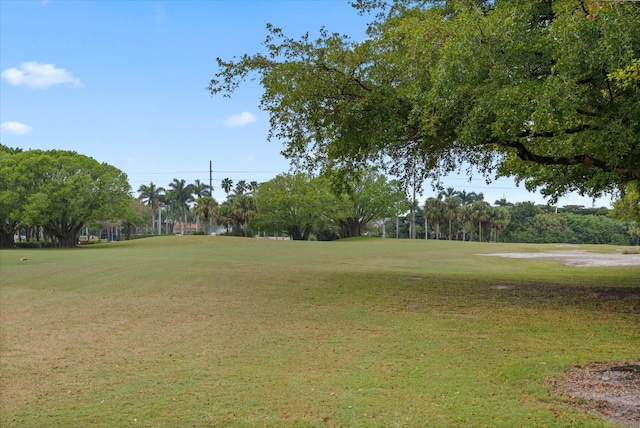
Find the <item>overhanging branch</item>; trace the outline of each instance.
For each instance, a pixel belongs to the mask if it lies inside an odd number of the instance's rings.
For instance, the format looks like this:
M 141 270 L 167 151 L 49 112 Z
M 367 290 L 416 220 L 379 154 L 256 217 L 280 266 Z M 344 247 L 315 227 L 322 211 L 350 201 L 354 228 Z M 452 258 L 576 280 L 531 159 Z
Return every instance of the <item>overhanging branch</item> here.
M 580 166 L 578 165 L 593 167 L 599 169 L 604 172 L 616 173 L 626 181 L 635 181 L 640 180 L 640 169 L 615 166 L 593 156 L 584 154 L 569 156 L 552 156 L 536 154 L 519 141 L 509 141 L 497 143 L 500 146 L 514 149 L 518 158 L 522 160 L 544 165 Z

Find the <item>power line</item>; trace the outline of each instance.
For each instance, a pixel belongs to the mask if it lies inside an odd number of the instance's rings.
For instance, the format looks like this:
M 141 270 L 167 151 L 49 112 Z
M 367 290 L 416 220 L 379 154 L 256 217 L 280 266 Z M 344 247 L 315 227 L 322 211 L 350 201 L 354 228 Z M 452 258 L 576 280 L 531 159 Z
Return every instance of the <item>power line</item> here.
M 158 175 L 181 174 L 208 174 L 210 170 L 203 170 L 201 171 L 185 171 L 163 172 L 145 172 L 127 173 L 128 176 L 137 175 Z M 242 173 L 261 174 L 265 174 L 282 173 L 282 171 L 263 171 L 241 170 L 212 170 L 213 173 Z
M 191 174 L 202 175 L 203 179 L 205 174 L 208 178 L 210 172 L 220 174 L 282 174 L 284 171 L 266 170 L 195 170 L 191 171 L 176 171 L 154 172 L 141 172 L 127 173 L 128 177 L 137 176 L 168 175 Z M 442 183 L 444 187 L 452 187 L 457 190 L 462 189 L 511 190 L 522 188 L 517 186 L 501 187 L 493 185 L 497 183 L 511 182 L 508 178 L 493 179 L 489 184 L 484 183 L 484 178 L 482 185 L 472 183 L 478 179 L 463 177 L 443 177 L 442 180 L 446 182 L 451 181 L 465 181 L 467 185 L 461 185 L 457 183 L 453 184 L 449 184 Z M 130 180 L 131 184 L 147 183 L 144 179 Z M 212 178 L 212 181 L 218 182 L 222 181 L 222 178 Z

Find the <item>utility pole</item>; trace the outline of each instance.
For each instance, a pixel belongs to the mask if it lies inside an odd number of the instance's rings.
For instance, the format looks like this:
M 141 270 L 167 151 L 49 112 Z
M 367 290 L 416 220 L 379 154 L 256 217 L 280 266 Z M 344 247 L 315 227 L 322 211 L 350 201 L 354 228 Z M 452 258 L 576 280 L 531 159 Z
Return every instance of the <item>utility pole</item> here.
M 209 170 L 209 186 L 210 186 L 209 190 L 211 198 L 213 198 L 213 194 L 212 175 L 212 162 L 210 159 Z M 208 233 L 211 234 L 212 232 L 213 220 L 211 216 L 209 216 L 209 224 Z

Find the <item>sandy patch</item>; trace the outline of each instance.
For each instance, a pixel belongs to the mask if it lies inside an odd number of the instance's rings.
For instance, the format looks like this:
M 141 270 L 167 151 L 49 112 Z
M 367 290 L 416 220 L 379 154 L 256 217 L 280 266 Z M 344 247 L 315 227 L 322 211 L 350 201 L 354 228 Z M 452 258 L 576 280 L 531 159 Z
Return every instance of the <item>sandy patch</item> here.
M 615 424 L 632 427 L 640 427 L 640 361 L 622 363 L 598 363 L 583 367 L 577 367 L 569 371 L 560 379 L 553 380 L 552 384 L 557 394 L 574 398 L 570 402 L 576 406 L 598 414 Z
M 582 250 L 572 250 L 570 251 L 556 251 L 540 253 L 503 253 L 483 254 L 487 256 L 526 259 L 540 259 L 555 260 L 569 266 L 584 267 L 611 266 L 640 266 L 640 254 L 607 254 L 593 253 Z

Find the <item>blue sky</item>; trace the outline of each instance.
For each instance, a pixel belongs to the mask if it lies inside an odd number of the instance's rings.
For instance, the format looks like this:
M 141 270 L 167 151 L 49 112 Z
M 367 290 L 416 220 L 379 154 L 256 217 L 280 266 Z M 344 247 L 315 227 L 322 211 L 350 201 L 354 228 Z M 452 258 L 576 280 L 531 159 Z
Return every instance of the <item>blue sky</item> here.
M 289 36 L 297 37 L 308 31 L 314 36 L 323 25 L 331 32 L 347 33 L 356 39 L 363 38 L 369 17 L 360 17 L 347 0 L 159 1 L 113 0 L 109 1 L 31 0 L 1 0 L 0 5 L 0 110 L 1 141 L 4 145 L 26 149 L 60 149 L 76 151 L 112 165 L 127 173 L 133 189 L 151 182 L 164 187 L 174 178 L 209 182 L 209 161 L 213 162 L 214 195 L 220 202 L 225 197 L 219 182 L 224 178 L 266 181 L 289 168 L 288 162 L 279 154 L 282 147 L 278 141 L 267 142 L 268 116 L 258 108 L 261 90 L 257 83 L 248 82 L 230 98 L 212 97 L 205 89 L 216 71 L 216 57 L 228 59 L 238 54 L 261 52 L 267 22 L 279 27 Z M 512 180 L 501 179 L 488 186 L 478 174 L 470 183 L 466 177 L 449 177 L 443 183 L 459 190 L 482 192 L 490 203 L 504 196 L 510 201 L 531 201 L 545 203 L 541 196 L 516 187 Z M 591 206 L 592 200 L 573 195 L 559 199 L 559 205 L 575 204 Z M 596 201 L 596 206 L 609 205 L 610 199 Z M 421 200 L 433 194 L 428 186 Z

